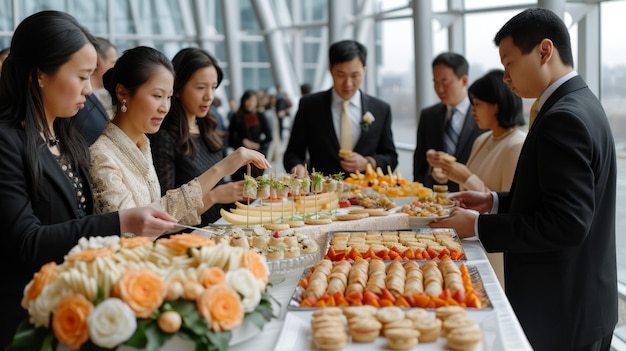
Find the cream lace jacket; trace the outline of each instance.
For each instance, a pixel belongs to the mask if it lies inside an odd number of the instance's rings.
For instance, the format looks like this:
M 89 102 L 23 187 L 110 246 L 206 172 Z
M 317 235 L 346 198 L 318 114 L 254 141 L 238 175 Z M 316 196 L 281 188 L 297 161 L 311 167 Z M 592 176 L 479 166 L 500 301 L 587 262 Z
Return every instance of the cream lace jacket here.
M 134 207 L 150 206 L 164 210 L 182 223 L 192 225 L 199 224 L 201 220 L 197 212 L 203 207 L 202 192 L 199 182 L 195 179 L 177 189 L 170 190 L 161 198 L 160 184 L 153 163 L 149 140 L 145 136 L 138 146 L 120 129 L 114 123 L 108 122 L 103 133 L 90 148 L 91 160 L 90 174 L 94 193 L 94 208 L 96 213 L 106 213 Z

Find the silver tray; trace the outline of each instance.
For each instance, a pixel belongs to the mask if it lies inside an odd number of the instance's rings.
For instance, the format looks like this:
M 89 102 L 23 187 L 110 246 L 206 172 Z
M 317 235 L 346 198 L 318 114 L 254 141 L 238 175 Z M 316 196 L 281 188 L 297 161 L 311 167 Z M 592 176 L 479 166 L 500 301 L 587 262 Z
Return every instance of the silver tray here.
M 468 272 L 470 276 L 473 288 L 481 303 L 482 307 L 479 309 L 469 307 L 466 309 L 478 311 L 492 310 L 493 306 L 487 294 L 481 277 L 477 267 L 473 266 L 467 265 Z M 300 307 L 300 303 L 303 301 L 302 296 L 305 290 L 298 284 L 296 287 L 286 309 L 294 311 L 303 311 L 317 309 L 322 307 Z M 298 282 L 312 272 L 310 267 L 305 269 Z M 385 261 L 387 264 L 393 261 Z M 420 262 L 420 266 L 426 262 Z M 457 264 L 461 264 L 461 262 L 457 262 Z M 414 309 L 418 307 L 410 307 Z M 400 262 L 407 262 L 405 261 L 397 261 Z
M 327 238 L 325 244 L 323 248 L 323 255 L 326 255 L 330 247 L 330 243 L 335 234 L 335 233 L 339 233 L 366 232 L 414 232 L 418 234 L 432 234 L 444 232 L 451 232 L 454 240 L 458 245 L 463 254 L 461 258 L 453 261 L 457 262 L 461 262 L 466 261 L 467 257 L 465 251 L 457 234 L 455 230 L 451 228 L 411 228 L 407 229 L 401 229 L 379 230 L 341 230 L 328 232 Z

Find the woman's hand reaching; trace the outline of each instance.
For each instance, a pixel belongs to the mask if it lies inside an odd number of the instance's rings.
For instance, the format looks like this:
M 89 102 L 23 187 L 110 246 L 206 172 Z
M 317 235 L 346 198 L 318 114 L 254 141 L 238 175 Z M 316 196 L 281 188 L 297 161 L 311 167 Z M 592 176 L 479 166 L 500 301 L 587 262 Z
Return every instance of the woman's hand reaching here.
M 173 228 L 178 221 L 165 212 L 161 210 L 151 207 L 139 207 L 137 208 L 125 209 L 119 211 L 120 229 L 120 233 L 132 233 L 137 236 L 150 236 L 152 237 L 160 235 L 166 231 Z

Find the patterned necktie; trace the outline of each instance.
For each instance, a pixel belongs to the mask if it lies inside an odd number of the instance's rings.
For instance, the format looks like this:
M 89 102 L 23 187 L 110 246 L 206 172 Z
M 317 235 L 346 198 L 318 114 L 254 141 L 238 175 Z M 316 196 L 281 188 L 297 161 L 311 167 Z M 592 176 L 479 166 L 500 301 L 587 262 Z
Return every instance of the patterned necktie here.
M 539 110 L 539 99 L 536 99 L 534 103 L 532 105 L 530 110 L 529 121 L 529 129 L 530 129 L 535 120 L 536 116 L 537 117 Z
M 349 100 L 344 100 L 342 103 L 341 119 L 340 130 L 340 145 L 341 149 L 352 150 L 353 147 L 352 142 L 352 128 L 349 114 L 348 109 Z
M 455 154 L 456 148 L 458 142 L 459 136 L 459 132 L 456 125 L 455 120 L 457 116 L 456 109 L 452 107 L 450 117 L 446 124 L 444 138 L 444 142 L 445 150 L 448 154 L 453 155 Z

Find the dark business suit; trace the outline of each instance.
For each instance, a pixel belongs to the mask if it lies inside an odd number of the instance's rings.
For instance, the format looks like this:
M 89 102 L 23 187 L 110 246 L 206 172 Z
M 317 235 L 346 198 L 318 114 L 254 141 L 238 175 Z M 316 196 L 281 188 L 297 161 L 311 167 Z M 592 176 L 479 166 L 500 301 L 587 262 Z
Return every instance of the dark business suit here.
M 101 135 L 109 118 L 106 110 L 94 92 L 90 95 L 86 96 L 86 100 L 84 108 L 79 111 L 73 119 L 74 123 L 77 128 L 83 135 L 89 146 L 94 143 L 97 138 Z
M 0 246 L 0 259 L 2 270 L 3 287 L 0 291 L 0 347 L 3 350 L 12 337 L 18 324 L 27 316 L 27 312 L 20 306 L 24 287 L 43 264 L 52 261 L 61 262 L 65 254 L 84 236 L 119 234 L 120 228 L 119 217 L 116 213 L 78 218 L 77 201 L 75 190 L 53 155 L 43 143 L 38 150 L 41 161 L 42 175 L 39 182 L 45 194 L 34 200 L 30 192 L 30 182 L 24 161 L 24 134 L 22 130 L 2 123 L 0 127 L 0 158 L 3 162 L 0 171 L 0 225 L 3 242 Z M 86 213 L 92 213 L 93 209 L 88 170 L 81 169 L 87 208 Z
M 581 78 L 576 76 L 563 84 L 547 99 L 530 130 L 520 154 L 515 176 L 510 193 L 499 193 L 499 214 L 479 216 L 478 231 L 483 245 L 489 252 L 504 251 L 505 283 L 507 296 L 528 338 L 535 350 L 565 350 L 586 345 L 612 333 L 617 321 L 617 292 L 615 226 L 616 184 L 616 164 L 614 142 L 607 118 L 599 102 Z
M 413 167 L 413 179 L 430 188 L 436 183 L 432 177 L 431 172 L 432 170 L 426 158 L 426 152 L 430 149 L 441 151 L 445 149 L 444 145 L 444 141 L 447 107 L 444 103 L 440 103 L 426 108 L 421 111 L 417 132 L 416 147 L 414 154 Z M 458 162 L 465 164 L 469 157 L 475 138 L 487 130 L 480 129 L 476 124 L 470 107 L 466 113 L 464 124 L 460 133 L 454 156 Z M 459 191 L 459 184 L 449 181 L 448 184 L 449 191 Z
M 284 167 L 289 172 L 295 165 L 307 163 L 309 170 L 314 169 L 328 175 L 346 171 L 341 168 L 339 154 L 340 145 L 333 123 L 333 118 L 331 110 L 332 100 L 332 89 L 320 92 L 302 97 L 294 121 L 288 145 L 284 155 Z M 369 111 L 376 119 L 367 129 L 362 131 L 353 151 L 363 156 L 370 156 L 374 158 L 378 166 L 385 170 L 390 166 L 393 170 L 397 165 L 397 157 L 391 129 L 391 107 L 383 101 L 361 92 L 362 115 Z M 309 158 L 305 158 L 308 152 Z

